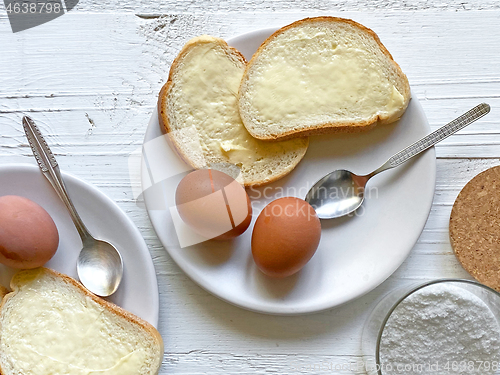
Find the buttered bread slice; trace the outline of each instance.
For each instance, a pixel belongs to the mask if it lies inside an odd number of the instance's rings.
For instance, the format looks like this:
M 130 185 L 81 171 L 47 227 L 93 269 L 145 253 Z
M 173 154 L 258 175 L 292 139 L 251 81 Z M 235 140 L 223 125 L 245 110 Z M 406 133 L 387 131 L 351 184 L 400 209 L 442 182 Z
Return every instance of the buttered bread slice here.
M 225 165 L 236 165 L 241 172 L 239 180 L 247 186 L 266 184 L 284 176 L 293 170 L 305 154 L 308 146 L 308 138 L 301 138 L 280 142 L 263 142 L 252 137 L 245 128 L 239 114 L 237 98 L 238 90 L 246 65 L 244 57 L 236 50 L 230 47 L 221 39 L 209 36 L 200 36 L 189 41 L 172 64 L 168 80 L 160 92 L 158 106 L 160 124 L 164 127 L 173 145 L 184 160 L 196 169 L 209 166 L 226 172 Z
M 389 123 L 401 118 L 410 100 L 410 87 L 406 76 L 373 31 L 351 20 L 331 17 L 319 17 L 298 21 L 277 31 L 264 42 L 248 64 L 239 91 L 239 108 L 244 125 L 254 137 L 265 140 L 282 139 L 335 131 L 354 131 L 366 128 L 376 123 Z
M 6 294 L 0 306 L 0 375 L 48 375 L 55 374 L 78 375 L 150 375 L 157 374 L 163 358 L 163 341 L 156 329 L 143 320 L 104 300 L 91 294 L 72 278 L 45 268 L 21 271 L 14 276 L 11 282 L 12 293 Z

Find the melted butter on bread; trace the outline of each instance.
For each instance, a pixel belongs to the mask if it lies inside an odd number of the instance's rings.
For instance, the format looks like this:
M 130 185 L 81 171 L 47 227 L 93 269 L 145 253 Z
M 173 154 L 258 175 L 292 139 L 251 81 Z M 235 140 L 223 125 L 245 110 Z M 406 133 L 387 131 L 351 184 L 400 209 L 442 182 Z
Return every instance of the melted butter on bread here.
M 226 51 L 215 43 L 201 43 L 184 57 L 182 65 L 182 73 L 177 78 L 176 84 L 172 89 L 182 88 L 181 94 L 186 102 L 181 105 L 180 100 L 175 103 L 177 111 L 182 112 L 186 115 L 182 127 L 194 126 L 198 132 L 202 150 L 210 154 L 220 154 L 220 149 L 224 150 L 222 156 L 229 162 L 240 166 L 244 163 L 254 163 L 277 154 L 282 154 L 289 148 L 294 146 L 293 141 L 284 144 L 259 141 L 250 135 L 242 124 L 237 105 L 237 95 L 243 72 L 241 64 L 234 60 L 228 58 Z M 304 143 L 296 143 L 296 148 L 302 148 Z
M 410 91 L 407 78 L 372 31 L 350 20 L 330 17 L 320 17 L 296 22 L 279 30 L 264 42 L 248 64 L 240 89 L 239 108 L 245 126 L 254 137 L 265 140 L 279 140 L 301 135 L 324 134 L 328 129 L 350 131 L 371 125 L 377 122 L 388 123 L 398 120 L 404 112 L 410 99 Z
M 335 115 L 344 111 L 356 111 L 357 117 L 361 119 L 372 116 L 374 107 L 378 107 L 378 113 L 390 116 L 399 111 L 403 105 L 402 97 L 395 87 L 383 76 L 383 71 L 375 68 L 368 57 L 369 51 L 341 45 L 332 48 L 329 40 L 318 41 L 322 48 L 309 53 L 306 64 L 301 60 L 290 59 L 289 55 L 295 50 L 300 50 L 309 40 L 303 36 L 291 43 L 274 47 L 276 56 L 270 64 L 264 68 L 255 82 L 256 90 L 254 94 L 253 104 L 263 121 L 278 121 L 288 118 L 294 119 L 298 115 L 306 117 Z M 310 39 L 315 38 L 324 33 L 315 33 Z M 302 34 L 307 30 L 299 30 Z
M 75 292 L 76 287 L 53 276 L 48 270 L 42 269 L 23 271 L 22 281 L 14 287 L 15 292 L 7 296 L 1 311 L 0 350 L 2 354 L 1 368 L 4 374 L 44 375 L 49 374 L 88 375 L 120 375 L 155 374 L 161 362 L 161 357 L 155 357 L 153 346 L 155 339 L 142 330 L 140 326 L 132 323 L 124 317 L 120 317 L 104 305 L 98 302 L 92 297 L 80 292 Z M 156 348 L 158 356 L 162 354 L 161 338 L 157 340 L 161 347 Z
M 235 50 L 231 48 L 221 39 L 208 36 L 200 36 L 189 41 L 181 52 L 171 68 L 170 80 L 166 85 L 165 92 L 160 93 L 160 118 L 173 142 L 185 159 L 196 168 L 202 168 L 213 163 L 228 163 L 236 165 L 240 168 L 245 185 L 261 184 L 270 182 L 289 173 L 303 157 L 308 145 L 308 139 L 300 139 L 278 142 L 264 142 L 251 136 L 243 125 L 238 108 L 238 89 L 245 69 L 246 63 L 241 55 Z M 187 143 L 194 138 L 183 134 L 195 128 L 200 145 L 195 147 Z

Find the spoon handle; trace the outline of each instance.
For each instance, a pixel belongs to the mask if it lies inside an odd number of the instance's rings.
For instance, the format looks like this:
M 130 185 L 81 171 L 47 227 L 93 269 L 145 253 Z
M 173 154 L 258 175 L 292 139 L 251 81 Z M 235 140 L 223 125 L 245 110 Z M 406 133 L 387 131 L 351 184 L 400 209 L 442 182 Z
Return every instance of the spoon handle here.
M 369 177 L 373 176 L 384 170 L 396 167 L 402 164 L 418 154 L 424 151 L 482 117 L 490 112 L 490 107 L 487 103 L 482 103 L 445 125 L 421 139 L 394 155 L 383 165 L 378 169 L 370 174 Z
M 76 210 L 68 194 L 63 180 L 60 171 L 58 164 L 53 154 L 38 128 L 32 119 L 25 115 L 22 120 L 25 133 L 33 153 L 37 161 L 39 167 L 44 175 L 53 187 L 67 208 L 79 234 L 83 242 L 92 238 Z

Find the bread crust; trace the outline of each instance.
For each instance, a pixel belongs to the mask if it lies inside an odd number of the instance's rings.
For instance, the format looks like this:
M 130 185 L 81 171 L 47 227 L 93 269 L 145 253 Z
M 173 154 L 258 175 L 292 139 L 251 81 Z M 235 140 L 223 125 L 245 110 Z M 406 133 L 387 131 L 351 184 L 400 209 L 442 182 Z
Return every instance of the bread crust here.
M 245 57 L 236 49 L 230 46 L 222 39 L 206 35 L 193 38 L 187 42 L 172 63 L 167 81 L 160 90 L 157 105 L 158 117 L 161 128 L 166 135 L 173 130 L 165 110 L 167 107 L 168 94 L 173 85 L 173 81 L 176 70 L 185 56 L 192 48 L 201 43 L 214 43 L 218 44 L 223 48 L 228 50 L 245 65 L 247 64 Z M 175 151 L 182 160 L 194 169 L 206 168 L 206 165 L 198 165 L 183 151 L 183 147 L 178 143 L 174 137 L 169 137 L 169 142 L 171 142 Z M 244 181 L 244 187 L 257 187 L 271 183 L 287 175 L 289 170 L 285 170 L 281 173 L 273 176 L 266 180 Z M 294 169 L 306 153 L 308 145 L 308 139 L 301 155 L 295 159 L 295 163 L 291 165 L 290 171 Z
M 304 24 L 326 22 L 342 22 L 358 28 L 372 36 L 382 52 L 389 58 L 394 65 L 399 76 L 404 77 L 405 82 L 408 82 L 407 77 L 374 31 L 363 25 L 353 20 L 339 17 L 325 16 L 314 17 L 301 19 L 279 29 L 269 36 L 260 46 L 247 64 L 238 92 L 238 100 L 240 111 L 242 110 L 241 102 L 242 88 L 248 79 L 248 73 L 257 58 L 267 46 L 275 37 L 288 30 Z M 251 135 L 258 139 L 270 141 L 293 139 L 292 138 L 341 132 L 346 133 L 360 132 L 371 129 L 378 123 L 383 124 L 387 122 L 387 119 L 382 118 L 378 115 L 375 115 L 371 118 L 362 122 L 324 123 L 301 130 L 294 130 L 283 133 L 279 135 L 263 135 L 252 132 L 245 116 L 241 116 L 243 123 Z M 404 109 L 405 111 L 411 95 L 409 83 L 402 94 L 405 99 L 406 105 Z
M 125 319 L 129 322 L 138 326 L 149 333 L 154 338 L 162 354 L 164 351 L 164 345 L 163 340 L 156 328 L 149 323 L 133 314 L 118 306 L 97 296 L 90 292 L 80 283 L 74 279 L 66 275 L 45 267 L 41 267 L 33 270 L 23 270 L 15 274 L 12 279 L 10 285 L 12 292 L 5 295 L 0 304 L 0 313 L 8 300 L 14 297 L 18 292 L 20 288 L 19 277 L 22 273 L 31 272 L 48 273 L 75 287 L 86 296 L 90 298 L 99 305 Z M 5 375 L 2 368 L 0 362 L 0 375 Z M 159 357 L 158 370 L 162 362 L 163 354 L 161 359 Z M 0 330 L 1 328 L 1 320 L 0 322 Z
M 6 288 L 0 285 L 0 303 L 2 300 L 9 292 Z M 1 303 L 0 305 L 1 307 Z

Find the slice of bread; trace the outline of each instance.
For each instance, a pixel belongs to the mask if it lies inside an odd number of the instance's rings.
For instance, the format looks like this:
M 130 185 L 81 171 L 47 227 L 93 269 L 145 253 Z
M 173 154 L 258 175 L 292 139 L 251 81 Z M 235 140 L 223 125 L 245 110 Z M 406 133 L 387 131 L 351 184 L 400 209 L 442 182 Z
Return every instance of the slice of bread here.
M 4 375 L 41 375 L 56 374 L 79 375 L 87 374 L 132 375 L 157 374 L 163 357 L 163 341 L 157 330 L 148 323 L 115 305 L 91 294 L 74 279 L 45 268 L 38 268 L 18 272 L 11 281 L 12 292 L 5 296 L 0 307 L 0 373 Z
M 376 123 L 390 123 L 400 118 L 406 109 L 410 99 L 410 87 L 406 76 L 373 31 L 351 20 L 332 17 L 318 17 L 300 20 L 275 32 L 261 45 L 248 64 L 239 91 L 239 109 L 244 125 L 252 136 L 264 140 L 272 140 L 337 131 L 350 132 L 365 129 Z
M 189 40 L 172 64 L 168 80 L 161 90 L 158 103 L 159 121 L 168 134 L 171 142 L 181 157 L 195 169 L 210 167 L 227 173 L 229 165 L 236 165 L 241 172 L 240 182 L 247 186 L 257 186 L 277 180 L 292 171 L 305 154 L 308 146 L 308 138 L 300 138 L 283 142 L 262 142 L 252 137 L 244 127 L 239 114 L 237 100 L 238 90 L 246 65 L 244 57 L 236 50 L 228 46 L 224 40 L 209 36 L 202 36 Z

